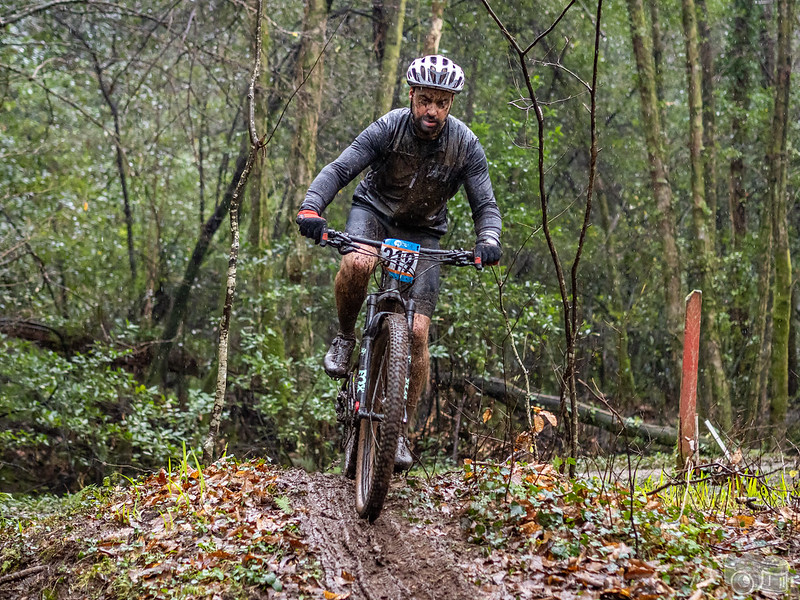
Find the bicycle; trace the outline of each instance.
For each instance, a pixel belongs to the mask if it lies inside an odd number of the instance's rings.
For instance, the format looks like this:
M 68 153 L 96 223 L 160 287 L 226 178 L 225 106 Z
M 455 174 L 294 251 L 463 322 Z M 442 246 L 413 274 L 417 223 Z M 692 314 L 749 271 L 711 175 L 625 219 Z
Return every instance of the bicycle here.
M 481 267 L 476 262 L 472 251 L 421 248 L 418 244 L 391 238 L 381 241 L 362 238 L 327 228 L 322 235 L 321 246 L 330 245 L 344 255 L 350 252 L 363 252 L 375 255 L 363 246 L 377 248 L 382 270 L 378 290 L 367 295 L 365 319 L 357 361 L 349 369 L 337 398 L 337 418 L 343 424 L 342 445 L 344 456 L 342 470 L 345 476 L 356 481 L 356 509 L 360 517 L 374 522 L 380 514 L 390 486 L 398 440 L 407 423 L 406 405 L 411 359 L 411 335 L 415 312 L 414 301 L 403 294 L 413 281 L 419 258 L 448 265 Z

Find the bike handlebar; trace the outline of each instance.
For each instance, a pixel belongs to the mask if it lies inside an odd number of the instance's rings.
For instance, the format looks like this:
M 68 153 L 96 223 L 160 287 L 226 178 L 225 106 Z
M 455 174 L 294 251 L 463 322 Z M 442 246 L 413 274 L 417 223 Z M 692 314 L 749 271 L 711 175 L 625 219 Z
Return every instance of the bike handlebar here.
M 343 255 L 357 250 L 356 243 L 377 248 L 382 247 L 383 241 L 369 239 L 327 228 L 323 232 L 320 246 L 330 245 L 335 248 Z M 470 250 L 456 249 L 436 249 L 421 247 L 419 251 L 421 256 L 447 265 L 460 266 L 473 266 L 479 269 L 483 268 L 480 264 L 475 262 L 474 252 Z

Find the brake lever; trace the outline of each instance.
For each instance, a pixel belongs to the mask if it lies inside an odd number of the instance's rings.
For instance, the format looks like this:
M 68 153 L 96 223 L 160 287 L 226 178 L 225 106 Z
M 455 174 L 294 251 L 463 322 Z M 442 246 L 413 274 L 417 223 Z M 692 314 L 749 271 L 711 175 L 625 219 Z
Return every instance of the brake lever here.
M 343 256 L 350 253 L 354 252 L 359 248 L 350 242 L 346 242 L 348 243 L 344 243 L 338 247 L 338 252 Z

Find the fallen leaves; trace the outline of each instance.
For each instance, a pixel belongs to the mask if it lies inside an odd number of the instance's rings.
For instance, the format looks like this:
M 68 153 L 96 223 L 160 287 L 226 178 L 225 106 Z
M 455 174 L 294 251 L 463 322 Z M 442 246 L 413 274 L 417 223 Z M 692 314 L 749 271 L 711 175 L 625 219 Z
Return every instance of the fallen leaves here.
M 306 543 L 297 532 L 298 527 L 287 498 L 281 499 L 273 492 L 281 471 L 263 462 L 237 463 L 223 460 L 201 470 L 183 464 L 181 469 L 169 473 L 165 468 L 125 489 L 120 488 L 106 511 L 110 522 L 126 525 L 117 535 L 98 544 L 96 552 L 113 560 L 125 560 L 128 577 L 142 598 L 156 597 L 161 589 L 180 588 L 188 582 L 203 587 L 209 597 L 221 594 L 227 589 L 225 580 L 233 577 L 244 585 L 275 590 L 320 591 L 309 569 L 297 569 L 298 563 L 312 561 Z M 340 600 L 350 595 L 333 595 Z
M 788 529 L 799 520 L 794 508 L 778 508 L 772 513 L 748 513 L 749 503 L 733 503 L 733 514 L 701 516 L 697 510 L 667 511 L 660 496 L 632 495 L 626 486 L 567 480 L 549 464 L 468 462 L 465 471 L 422 479 L 405 479 L 405 498 L 411 498 L 410 527 L 429 538 L 459 538 L 454 529 L 462 522 L 465 539 L 474 540 L 475 559 L 453 554 L 452 561 L 476 587 L 476 596 L 528 598 L 643 600 L 680 597 L 701 600 L 731 597 L 718 564 L 746 549 L 758 548 L 788 554 L 798 546 L 780 536 L 781 527 Z M 351 572 L 327 573 L 321 585 L 319 567 L 298 523 L 313 511 L 290 484 L 285 472 L 268 464 L 223 462 L 202 469 L 163 470 L 115 493 L 107 503 L 91 543 L 95 564 L 110 565 L 129 578 L 135 597 L 156 598 L 165 590 L 178 590 L 191 585 L 203 591 L 198 597 L 223 598 L 232 580 L 251 598 L 323 598 L 327 600 L 348 600 L 361 593 Z M 687 551 L 687 540 L 700 550 Z M 396 568 L 398 563 L 386 562 L 386 569 Z M 97 580 L 108 581 L 107 572 Z
M 624 567 L 623 572 L 624 579 L 628 580 L 635 579 L 643 579 L 651 576 L 656 572 L 656 568 L 650 564 L 642 560 L 633 558 L 628 560 L 627 565 Z

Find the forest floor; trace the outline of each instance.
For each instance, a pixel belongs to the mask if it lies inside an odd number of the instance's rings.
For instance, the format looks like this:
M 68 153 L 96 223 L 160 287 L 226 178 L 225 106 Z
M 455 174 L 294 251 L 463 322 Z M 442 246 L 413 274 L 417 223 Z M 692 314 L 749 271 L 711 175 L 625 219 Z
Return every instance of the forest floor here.
M 654 494 L 598 479 L 569 481 L 547 464 L 472 464 L 442 474 L 396 477 L 382 516 L 372 525 L 356 516 L 353 506 L 353 483 L 339 475 L 280 468 L 261 461 L 239 462 L 229 457 L 200 470 L 185 462 L 172 472 L 162 471 L 121 486 L 85 489 L 48 516 L 43 508 L 5 498 L 0 503 L 0 599 L 159 598 L 316 598 L 329 600 L 442 599 L 587 598 L 605 600 L 672 598 L 782 598 L 799 589 L 794 575 L 800 560 L 800 540 L 795 533 L 800 520 L 796 496 L 739 490 L 722 505 L 719 491 L 733 484 L 698 476 L 692 486 L 668 487 Z

